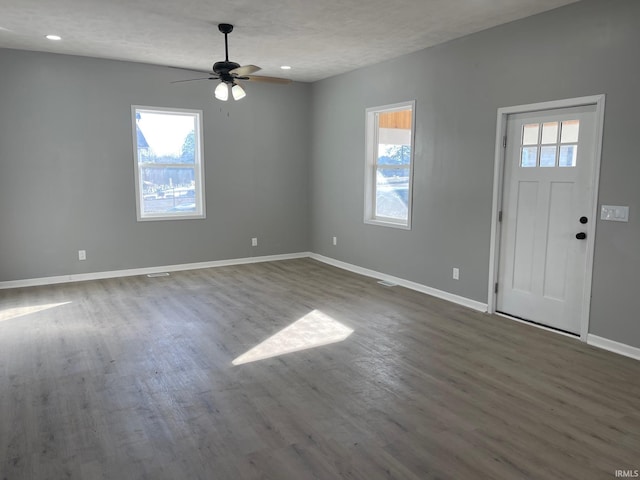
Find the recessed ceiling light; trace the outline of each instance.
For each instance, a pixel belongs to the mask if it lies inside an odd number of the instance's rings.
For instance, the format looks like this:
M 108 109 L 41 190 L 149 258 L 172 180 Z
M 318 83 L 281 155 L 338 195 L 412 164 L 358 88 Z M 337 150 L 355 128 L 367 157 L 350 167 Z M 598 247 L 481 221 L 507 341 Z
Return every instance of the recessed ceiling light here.
M 283 70 L 289 70 L 293 67 L 286 65 L 282 65 L 280 68 Z
M 58 41 L 62 39 L 61 37 L 57 35 L 50 34 L 45 36 L 46 39 L 54 41 Z

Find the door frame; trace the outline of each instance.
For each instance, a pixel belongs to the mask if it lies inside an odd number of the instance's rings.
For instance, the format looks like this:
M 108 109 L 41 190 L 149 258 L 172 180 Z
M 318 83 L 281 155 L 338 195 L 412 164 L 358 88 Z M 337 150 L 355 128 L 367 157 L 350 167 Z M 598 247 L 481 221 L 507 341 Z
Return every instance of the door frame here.
M 589 330 L 589 323 L 596 225 L 597 221 L 599 181 L 602 149 L 605 103 L 605 94 L 596 95 L 531 104 L 499 108 L 497 112 L 492 210 L 489 272 L 488 287 L 488 313 L 496 313 L 496 300 L 495 285 L 498 280 L 500 252 L 501 224 L 499 220 L 499 214 L 502 204 L 504 185 L 504 169 L 506 149 L 506 134 L 509 115 L 592 105 L 596 107 L 595 129 L 594 162 L 591 216 L 592 220 L 587 239 L 587 245 L 584 292 L 582 299 L 582 316 L 580 320 L 580 340 L 586 343 Z

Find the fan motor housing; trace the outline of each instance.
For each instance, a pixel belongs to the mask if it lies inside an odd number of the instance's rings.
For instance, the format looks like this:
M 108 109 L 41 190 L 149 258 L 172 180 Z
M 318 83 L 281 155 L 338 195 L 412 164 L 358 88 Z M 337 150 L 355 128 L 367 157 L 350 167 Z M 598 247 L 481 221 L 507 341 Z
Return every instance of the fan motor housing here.
M 228 61 L 218 61 L 220 62 L 216 62 L 213 66 L 213 71 L 218 74 L 225 74 L 234 69 L 240 67 L 239 63 Z

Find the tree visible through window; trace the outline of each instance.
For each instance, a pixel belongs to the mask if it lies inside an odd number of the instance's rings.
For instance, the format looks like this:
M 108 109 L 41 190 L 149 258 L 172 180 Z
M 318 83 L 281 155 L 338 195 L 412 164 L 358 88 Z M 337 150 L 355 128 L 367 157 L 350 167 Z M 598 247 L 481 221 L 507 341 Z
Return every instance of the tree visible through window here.
M 365 222 L 410 229 L 411 209 L 411 202 L 413 143 L 414 101 L 400 104 L 367 109 L 367 154 L 365 180 L 366 184 L 365 193 Z
M 134 129 L 134 151 L 138 220 L 161 220 L 187 218 L 204 218 L 204 198 L 201 129 L 201 111 L 132 106 Z

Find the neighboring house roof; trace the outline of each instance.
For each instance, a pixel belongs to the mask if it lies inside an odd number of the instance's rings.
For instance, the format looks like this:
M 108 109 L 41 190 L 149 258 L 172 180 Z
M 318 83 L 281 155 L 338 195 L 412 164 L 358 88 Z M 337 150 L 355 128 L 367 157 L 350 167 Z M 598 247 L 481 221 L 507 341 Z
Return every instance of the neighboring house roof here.
M 137 144 L 138 148 L 149 148 L 148 142 L 147 141 L 144 135 L 141 131 L 138 125 L 136 125 L 137 140 Z

